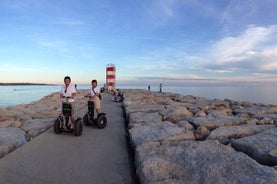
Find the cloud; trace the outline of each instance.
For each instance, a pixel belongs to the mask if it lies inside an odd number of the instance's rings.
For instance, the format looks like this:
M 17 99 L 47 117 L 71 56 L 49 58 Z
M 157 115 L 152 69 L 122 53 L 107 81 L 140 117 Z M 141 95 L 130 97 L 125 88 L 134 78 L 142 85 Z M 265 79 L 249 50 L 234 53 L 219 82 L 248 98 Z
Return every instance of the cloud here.
M 222 39 L 212 45 L 209 54 L 209 63 L 204 65 L 204 67 L 207 71 L 214 72 L 237 72 L 241 71 L 254 72 L 274 72 L 277 68 L 277 39 L 276 35 L 277 31 L 277 25 L 274 25 L 267 27 L 249 26 L 242 34 L 235 36 L 230 36 Z
M 261 1 L 245 0 L 244 1 L 238 0 L 230 0 L 226 7 L 224 8 L 223 9 L 221 16 L 217 16 L 219 17 L 219 21 L 225 26 L 225 31 L 229 32 L 233 32 L 237 30 L 241 30 L 241 27 L 248 24 L 266 25 L 275 24 L 277 16 L 276 11 L 277 1 L 273 0 L 265 0 Z

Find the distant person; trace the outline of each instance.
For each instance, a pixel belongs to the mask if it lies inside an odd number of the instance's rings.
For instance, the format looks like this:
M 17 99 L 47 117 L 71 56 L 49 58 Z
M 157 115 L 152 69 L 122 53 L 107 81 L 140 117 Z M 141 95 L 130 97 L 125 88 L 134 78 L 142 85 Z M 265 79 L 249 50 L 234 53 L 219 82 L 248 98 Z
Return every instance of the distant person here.
M 115 102 L 122 102 L 123 100 L 123 94 L 117 89 L 118 90 L 113 90 L 113 94 L 112 101 Z
M 162 83 L 160 83 L 159 88 L 159 92 L 162 93 Z
M 97 80 L 93 79 L 91 82 L 92 87 L 89 90 L 87 95 L 85 96 L 87 97 L 91 97 L 91 101 L 93 101 L 95 110 L 97 114 L 99 114 L 101 110 L 100 94 L 100 89 L 97 85 Z
M 71 84 L 71 78 L 69 76 L 65 76 L 64 79 L 64 84 L 61 88 L 60 94 L 60 98 L 63 98 L 63 103 L 67 103 L 70 104 L 71 108 L 71 114 L 70 118 L 72 125 L 72 129 L 75 117 L 75 109 L 74 98 L 77 92 L 75 86 Z M 64 98 L 67 97 L 68 97 L 68 99 Z
M 77 84 L 75 84 L 75 88 L 77 91 Z
M 148 91 L 150 91 L 150 85 L 148 85 Z

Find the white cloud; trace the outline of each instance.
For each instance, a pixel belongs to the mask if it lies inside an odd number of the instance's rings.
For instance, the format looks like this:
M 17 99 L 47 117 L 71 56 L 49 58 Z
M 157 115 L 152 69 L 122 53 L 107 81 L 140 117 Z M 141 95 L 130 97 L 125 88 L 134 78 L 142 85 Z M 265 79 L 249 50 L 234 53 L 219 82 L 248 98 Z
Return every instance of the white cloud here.
M 215 73 L 221 72 L 223 73 L 232 71 L 235 72 L 242 71 L 257 72 L 261 72 L 272 71 L 277 69 L 277 39 L 276 35 L 277 31 L 277 25 L 267 27 L 249 26 L 242 34 L 235 36 L 230 36 L 222 39 L 215 43 L 211 48 L 207 57 L 209 61 L 205 67 L 208 71 L 217 72 Z
M 212 46 L 213 53 L 214 51 L 216 55 L 215 55 L 217 62 L 222 63 L 229 62 L 233 62 L 240 61 L 243 57 L 249 53 L 251 53 L 251 51 L 256 50 L 259 45 L 269 40 L 271 35 L 277 32 L 277 26 L 272 26 L 267 28 L 263 27 L 260 27 L 250 26 L 244 33 L 238 36 L 234 37 L 229 37 L 225 38 L 214 44 L 213 48 Z

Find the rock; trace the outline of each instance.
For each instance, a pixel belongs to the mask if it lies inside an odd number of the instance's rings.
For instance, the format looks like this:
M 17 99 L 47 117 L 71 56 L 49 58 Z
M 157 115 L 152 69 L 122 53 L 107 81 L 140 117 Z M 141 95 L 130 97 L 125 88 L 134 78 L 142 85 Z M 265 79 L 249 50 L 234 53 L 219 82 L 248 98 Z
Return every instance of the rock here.
M 276 132 L 277 120 L 277 106 L 268 105 L 246 102 L 239 102 L 226 99 L 224 100 L 216 99 L 212 100 L 191 96 L 183 96 L 170 93 L 157 93 L 153 92 L 149 93 L 144 90 L 129 90 L 125 93 L 127 97 L 124 107 L 127 115 L 127 119 L 132 122 L 132 126 L 129 130 L 130 140 L 135 151 L 136 169 L 141 183 L 211 183 L 276 183 L 276 137 L 274 131 Z M 266 164 L 273 167 L 265 166 L 261 164 Z
M 277 158 L 277 149 L 273 150 L 271 150 L 268 155 L 271 157 L 276 158 Z
M 195 117 L 205 117 L 206 115 L 205 111 L 201 110 L 202 111 L 198 111 L 195 115 Z
M 165 106 L 165 107 L 160 113 L 162 114 L 164 122 L 165 121 L 170 121 L 174 123 L 175 123 L 181 120 L 189 120 L 192 116 L 193 115 L 189 110 L 188 112 L 187 108 L 178 104 L 179 105 L 175 105 Z
M 0 117 L 0 123 L 8 120 L 9 119 L 1 116 Z
M 15 127 L 19 127 L 23 124 L 22 123 L 21 121 L 17 119 L 18 120 L 9 120 L 11 119 L 7 120 L 3 122 L 0 123 L 0 128 Z
M 204 126 L 200 126 L 195 130 L 194 135 L 196 140 L 205 140 L 208 135 L 209 135 L 210 131 Z
M 129 128 L 130 128 L 134 125 L 132 124 L 143 123 L 160 123 L 162 119 L 162 118 L 160 114 L 156 112 L 152 113 L 144 112 L 136 112 L 134 113 L 130 113 L 129 118 Z
M 218 109 L 216 110 L 212 110 L 208 111 L 208 115 L 215 117 L 220 116 L 228 116 L 232 115 L 232 111 L 229 109 L 219 109 L 221 110 Z
M 194 127 L 188 122 L 190 121 L 182 120 L 178 122 L 177 121 L 177 125 L 180 127 L 182 127 L 186 130 L 184 131 L 194 131 Z
M 240 119 L 234 116 L 216 116 L 218 117 L 211 116 L 208 116 L 204 117 L 197 117 L 191 118 L 191 121 L 192 123 L 195 127 L 204 126 L 209 130 L 212 130 L 221 126 L 232 126 L 239 125 L 241 124 Z
M 54 123 L 54 119 L 52 118 L 49 118 L 45 119 L 37 119 L 31 120 L 23 124 L 22 128 L 21 126 L 20 128 L 26 132 L 30 137 L 31 138 L 33 138 L 37 136 L 51 127 Z
M 256 123 L 259 125 L 274 125 L 275 120 L 274 122 L 274 120 L 267 117 L 264 118 L 260 121 Z
M 222 145 L 216 141 L 211 140 L 209 141 L 176 141 L 154 142 L 150 142 L 140 145 L 136 150 L 135 156 L 136 160 L 137 173 L 140 179 L 141 183 L 167 183 L 167 181 L 173 181 L 173 183 L 193 183 L 197 184 L 208 183 L 267 183 L 272 184 L 277 181 L 277 173 L 275 169 L 265 166 L 259 164 L 244 154 L 236 151 L 230 147 Z
M 131 142 L 134 147 L 136 147 L 141 144 L 152 141 L 174 140 L 193 140 L 195 139 L 192 131 L 185 131 L 184 129 L 177 126 L 177 125 L 167 121 L 164 121 L 158 124 L 149 124 L 145 125 L 141 124 L 134 124 L 133 128 L 129 130 L 130 138 Z
M 225 126 L 219 127 L 212 131 L 208 137 L 207 139 L 228 139 L 235 138 L 235 139 L 244 137 L 254 135 L 263 131 L 267 129 L 274 128 L 274 126 L 272 125 L 245 125 L 241 126 Z
M 24 108 L 25 107 L 16 106 L 18 107 L 10 108 L 12 107 L 0 109 L 0 113 L 3 114 L 5 114 L 6 119 L 12 120 L 13 121 L 17 121 L 24 122 L 33 118 L 31 116 L 27 114 L 22 111 Z
M 132 113 L 137 112 L 149 112 L 147 113 L 159 112 L 163 110 L 164 108 L 163 106 L 159 105 L 149 105 L 141 104 L 143 105 L 138 104 L 136 105 L 130 105 L 125 108 L 125 112 L 126 112 L 127 119 L 129 119 L 129 115 Z
M 259 120 L 255 118 L 253 118 L 246 121 L 247 126 L 248 125 L 258 125 L 259 124 Z
M 252 136 L 241 138 L 242 139 L 231 140 L 231 144 L 233 148 L 239 151 L 243 152 L 248 155 L 254 159 L 259 163 L 271 166 L 277 165 L 277 157 L 271 155 L 274 154 L 276 149 L 277 149 L 277 128 L 275 127 L 276 128 L 269 129 L 262 132 L 258 134 Z
M 11 152 L 17 148 L 21 146 L 27 142 L 26 140 L 26 136 L 25 132 L 18 128 L 0 128 L 0 158 Z

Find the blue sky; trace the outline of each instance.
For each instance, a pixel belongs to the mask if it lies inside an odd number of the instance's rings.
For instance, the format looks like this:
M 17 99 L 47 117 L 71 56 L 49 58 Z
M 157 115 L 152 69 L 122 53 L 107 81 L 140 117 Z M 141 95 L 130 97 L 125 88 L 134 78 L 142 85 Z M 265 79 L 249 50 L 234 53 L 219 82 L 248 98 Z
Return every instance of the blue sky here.
M 92 79 L 97 79 L 100 84 L 104 84 L 106 74 L 105 70 L 108 63 L 116 64 L 117 85 L 157 85 L 161 82 L 165 85 L 238 85 L 277 84 L 277 0 L 271 0 L 132 0 L 39 0 L 0 0 L 0 82 L 11 82 L 62 83 L 64 75 L 71 75 L 73 83 L 82 84 L 89 84 Z

